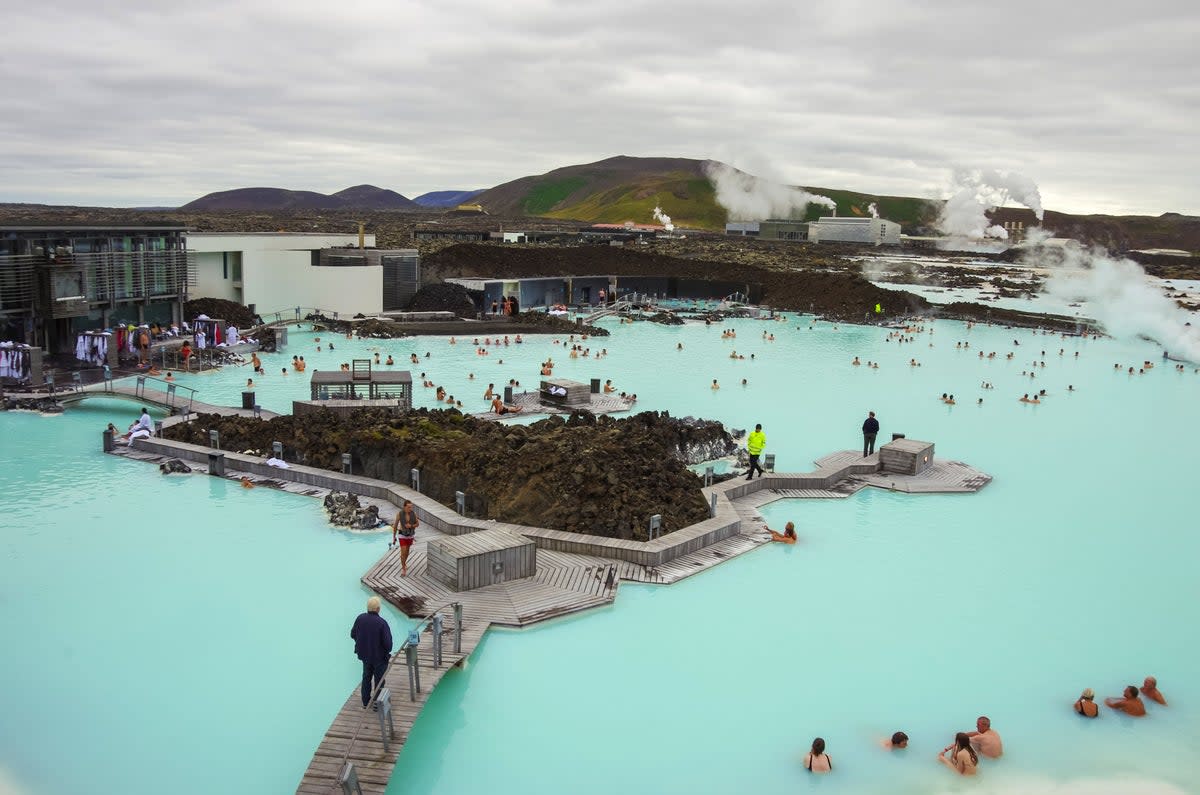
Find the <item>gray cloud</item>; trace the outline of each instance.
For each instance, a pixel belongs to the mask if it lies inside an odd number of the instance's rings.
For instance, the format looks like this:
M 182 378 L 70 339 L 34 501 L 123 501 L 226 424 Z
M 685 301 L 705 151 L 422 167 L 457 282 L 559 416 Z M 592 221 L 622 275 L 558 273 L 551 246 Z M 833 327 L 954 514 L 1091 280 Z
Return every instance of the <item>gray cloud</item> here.
M 0 119 L 0 200 L 131 205 L 182 203 L 210 191 L 256 184 L 329 191 L 368 181 L 413 196 L 428 190 L 479 187 L 617 154 L 712 158 L 791 183 L 893 194 L 947 197 L 954 168 L 1016 170 L 1037 180 L 1048 209 L 1075 212 L 1200 214 L 1200 202 L 1188 178 L 1200 163 L 1190 139 L 1200 108 L 1200 62 L 1193 53 L 1200 17 L 1184 2 L 1118 2 L 1100 9 L 1024 0 L 993 7 L 925 0 L 886 3 L 851 0 L 815 7 L 759 0 L 738 3 L 615 0 L 604 4 L 549 0 L 414 2 L 211 2 L 186 8 L 121 0 L 62 0 L 8 9 L 0 70 L 6 89 L 6 112 Z

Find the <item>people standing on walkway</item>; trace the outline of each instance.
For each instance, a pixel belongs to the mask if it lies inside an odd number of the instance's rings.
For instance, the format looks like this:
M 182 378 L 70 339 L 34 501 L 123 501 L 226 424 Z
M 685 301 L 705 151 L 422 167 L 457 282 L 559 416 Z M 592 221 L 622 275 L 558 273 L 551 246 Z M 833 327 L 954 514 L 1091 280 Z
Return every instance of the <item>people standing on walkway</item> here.
M 399 547 L 402 567 L 401 576 L 407 576 L 407 563 L 409 552 L 414 540 L 416 529 L 419 525 L 419 520 L 415 512 L 414 504 L 410 500 L 405 500 L 393 523 L 393 543 Z
M 879 428 L 879 423 L 873 411 L 869 411 L 869 416 L 864 422 L 862 427 L 863 437 L 863 457 L 867 457 L 874 453 L 875 443 Z
M 761 455 L 766 443 L 765 435 L 762 431 L 762 424 L 756 424 L 755 430 L 748 435 L 747 444 L 747 451 L 749 455 L 750 468 L 747 474 L 747 481 L 751 480 L 756 469 L 761 479 L 764 473 L 759 461 Z
M 355 653 L 363 664 L 361 696 L 364 709 L 369 705 L 375 688 L 383 684 L 393 643 L 389 625 L 385 619 L 380 615 L 381 601 L 378 596 L 371 596 L 367 602 L 367 611 L 357 617 L 351 629 L 350 636 L 355 642 Z

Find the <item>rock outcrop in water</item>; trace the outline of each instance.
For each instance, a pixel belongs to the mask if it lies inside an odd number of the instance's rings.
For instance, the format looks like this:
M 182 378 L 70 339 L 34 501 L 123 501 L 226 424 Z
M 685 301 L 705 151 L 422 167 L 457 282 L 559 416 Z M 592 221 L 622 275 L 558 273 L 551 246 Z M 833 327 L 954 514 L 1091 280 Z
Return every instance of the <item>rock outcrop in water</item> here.
M 192 468 L 180 459 L 176 458 L 172 458 L 160 464 L 160 472 L 165 475 L 170 474 L 184 474 L 193 472 Z
M 362 506 L 357 496 L 352 494 L 343 494 L 339 492 L 332 492 L 325 497 L 323 503 L 324 507 L 329 514 L 329 521 L 336 526 L 362 530 L 375 529 L 382 524 L 377 506 L 373 505 Z
M 327 412 L 296 418 L 288 415 L 267 420 L 201 414 L 194 422 L 174 425 L 163 431 L 167 438 L 207 445 L 208 429 L 218 429 L 224 447 L 270 455 L 272 441 L 283 441 L 287 460 L 340 472 L 342 452 L 351 452 L 354 473 L 408 485 L 411 468 L 421 470 L 421 492 L 447 505 L 454 505 L 456 490 L 466 492 L 468 515 L 600 536 L 646 540 L 649 516 L 661 513 L 665 533 L 708 518 L 708 507 L 700 491 L 700 480 L 685 465 L 729 454 L 737 447 L 720 423 L 689 418 L 682 421 L 660 412 L 645 412 L 625 419 L 576 413 L 567 418 L 557 415 L 527 426 L 501 424 L 451 411 L 417 409 L 401 417 L 368 410 L 345 420 Z

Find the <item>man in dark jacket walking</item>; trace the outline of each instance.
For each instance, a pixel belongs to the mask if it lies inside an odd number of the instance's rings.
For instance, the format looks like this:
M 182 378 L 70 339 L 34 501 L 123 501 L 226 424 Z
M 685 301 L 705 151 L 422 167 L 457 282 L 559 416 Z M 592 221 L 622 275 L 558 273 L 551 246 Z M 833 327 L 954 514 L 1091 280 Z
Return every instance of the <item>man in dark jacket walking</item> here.
M 867 457 L 874 453 L 874 448 L 877 434 L 879 430 L 879 423 L 873 411 L 869 411 L 869 416 L 864 422 L 862 428 L 864 440 L 863 457 Z
M 378 596 L 373 596 L 368 599 L 366 612 L 359 615 L 353 625 L 350 635 L 355 642 L 355 653 L 363 663 L 362 700 L 364 709 L 369 705 L 374 687 L 383 683 L 393 644 L 390 628 L 386 620 L 380 615 L 381 601 Z

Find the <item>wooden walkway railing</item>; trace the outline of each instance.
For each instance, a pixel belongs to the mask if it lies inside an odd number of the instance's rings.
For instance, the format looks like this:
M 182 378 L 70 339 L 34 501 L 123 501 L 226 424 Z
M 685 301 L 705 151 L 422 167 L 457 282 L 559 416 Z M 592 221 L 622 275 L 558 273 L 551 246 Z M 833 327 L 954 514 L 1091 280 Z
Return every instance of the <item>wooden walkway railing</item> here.
M 470 656 L 481 640 L 490 622 L 485 620 L 461 621 L 448 628 L 440 618 L 445 618 L 442 607 L 417 625 L 392 658 L 382 685 L 372 694 L 373 709 L 362 708 L 360 686 L 354 688 L 319 745 L 296 791 L 304 795 L 342 795 L 346 793 L 373 795 L 386 790 L 398 758 L 411 730 L 433 690 L 449 670 Z M 454 639 L 448 650 L 445 643 L 447 635 Z M 461 617 L 461 605 L 457 605 L 458 613 Z

